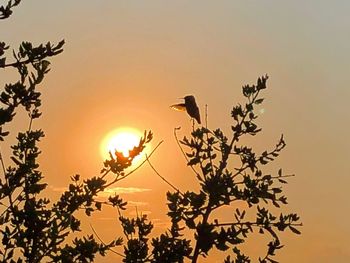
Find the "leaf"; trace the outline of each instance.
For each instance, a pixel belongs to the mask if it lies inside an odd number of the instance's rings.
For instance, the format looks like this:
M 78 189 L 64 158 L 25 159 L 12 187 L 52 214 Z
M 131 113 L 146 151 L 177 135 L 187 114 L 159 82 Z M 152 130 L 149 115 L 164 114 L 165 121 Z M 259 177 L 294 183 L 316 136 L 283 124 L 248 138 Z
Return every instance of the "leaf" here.
M 278 179 L 279 181 L 280 182 L 284 184 L 287 184 L 288 182 L 282 179 Z
M 4 57 L 5 58 L 0 58 L 0 67 L 4 67 L 5 66 L 6 58 Z
M 12 156 L 10 157 L 13 162 L 18 165 L 21 165 L 22 163 L 14 157 Z
M 200 159 L 197 157 L 193 158 L 186 164 L 189 166 L 191 166 L 195 165 L 200 162 Z
M 257 105 L 262 103 L 264 100 L 264 98 L 260 98 L 260 99 L 255 100 L 255 104 L 257 104 Z
M 292 226 L 289 226 L 290 230 L 294 233 L 300 235 L 301 233 L 299 230 Z
M 101 211 L 102 205 L 102 203 L 100 202 L 95 202 L 95 207 L 100 211 Z
M 123 238 L 122 237 L 118 237 L 115 241 L 115 245 L 118 246 L 122 245 L 123 243 Z
M 239 210 L 240 209 L 236 208 L 236 212 L 239 217 L 241 215 Z
M 278 188 L 272 188 L 272 191 L 275 193 L 281 193 L 282 191 L 282 189 Z
M 270 258 L 268 258 L 271 263 L 279 263 L 279 262 L 274 260 Z

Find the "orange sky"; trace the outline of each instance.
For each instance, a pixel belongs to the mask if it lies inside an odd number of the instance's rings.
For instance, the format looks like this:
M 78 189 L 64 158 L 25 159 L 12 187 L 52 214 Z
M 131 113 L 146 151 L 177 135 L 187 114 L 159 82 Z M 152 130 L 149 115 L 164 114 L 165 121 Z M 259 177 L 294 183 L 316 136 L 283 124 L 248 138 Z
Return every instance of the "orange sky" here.
M 177 98 L 189 94 L 195 94 L 203 114 L 205 103 L 209 108 L 209 126 L 229 129 L 230 109 L 235 103 L 242 102 L 241 85 L 255 82 L 258 76 L 266 73 L 270 76 L 263 114 L 259 122 L 263 129 L 261 135 L 252 141 L 258 149 L 274 146 L 281 133 L 285 135 L 287 146 L 280 158 L 270 169 L 284 168 L 285 172 L 297 174 L 285 188 L 289 200 L 288 211 L 300 213 L 304 225 L 301 236 L 281 235 L 288 245 L 276 257 L 286 263 L 306 263 L 347 262 L 350 257 L 350 230 L 349 223 L 350 209 L 348 191 L 350 180 L 347 166 L 350 159 L 349 118 L 350 19 L 348 13 L 350 6 L 349 1 L 290 1 L 286 3 L 275 1 L 163 1 L 69 1 L 24 1 L 15 11 L 12 17 L 0 23 L 1 39 L 15 48 L 23 39 L 37 43 L 66 39 L 65 51 L 52 60 L 52 69 L 42 86 L 44 116 L 33 125 L 44 128 L 46 136 L 42 143 L 41 167 L 50 186 L 50 194 L 54 196 L 68 184 L 70 175 L 78 173 L 85 177 L 97 174 L 102 166 L 99 147 L 105 135 L 122 126 L 129 126 L 140 130 L 151 129 L 155 135 L 153 146 L 160 141 L 165 141 L 151 160 L 160 173 L 182 189 L 190 188 L 195 181 L 191 172 L 186 166 L 173 136 L 173 128 L 183 126 L 180 134 L 184 135 L 191 128 L 186 115 L 170 110 L 168 106 L 178 102 Z M 160 231 L 166 226 L 165 209 L 165 191 L 169 188 L 146 166 L 119 185 L 119 191 L 132 188 L 142 192 L 122 194 L 139 209 L 149 213 Z M 89 220 L 106 241 L 119 233 L 114 211 L 109 210 Z M 2 73 L 1 84 L 14 79 L 12 73 Z M 112 254 L 109 259 L 102 259 L 98 262 L 114 262 L 119 259 Z M 19 119 L 14 128 L 27 126 Z

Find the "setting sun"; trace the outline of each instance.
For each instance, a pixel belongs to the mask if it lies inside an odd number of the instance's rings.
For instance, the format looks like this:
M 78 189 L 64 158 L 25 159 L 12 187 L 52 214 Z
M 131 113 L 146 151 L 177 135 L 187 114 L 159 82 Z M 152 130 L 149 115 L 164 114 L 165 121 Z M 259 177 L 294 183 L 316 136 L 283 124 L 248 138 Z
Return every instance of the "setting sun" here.
M 114 130 L 107 134 L 102 141 L 100 147 L 101 156 L 105 159 L 109 158 L 109 151 L 114 155 L 116 150 L 123 153 L 124 156 L 129 156 L 129 150 L 132 150 L 134 146 L 138 146 L 140 139 L 143 135 L 140 131 L 132 128 L 121 128 Z M 140 158 L 138 156 L 135 160 Z

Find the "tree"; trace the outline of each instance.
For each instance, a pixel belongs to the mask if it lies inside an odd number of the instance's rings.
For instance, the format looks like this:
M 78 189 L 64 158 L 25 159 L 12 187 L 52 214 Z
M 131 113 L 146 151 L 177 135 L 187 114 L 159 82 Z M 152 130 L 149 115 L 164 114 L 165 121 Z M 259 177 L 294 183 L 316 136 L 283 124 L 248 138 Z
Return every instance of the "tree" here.
M 43 175 L 38 169 L 37 159 L 40 153 L 38 143 L 44 135 L 42 130 L 32 130 L 32 123 L 41 116 L 40 108 L 41 104 L 40 93 L 38 86 L 49 71 L 49 58 L 57 55 L 63 51 L 64 41 L 60 41 L 57 45 L 49 43 L 36 46 L 29 42 L 23 42 L 19 47 L 18 51 L 13 51 L 13 61 L 7 62 L 6 52 L 10 49 L 4 42 L 0 42 L 0 68 L 17 70 L 20 79 L 14 83 L 6 84 L 0 95 L 0 140 L 4 141 L 10 133 L 5 130 L 6 125 L 14 121 L 17 112 L 21 107 L 28 113 L 28 129 L 17 134 L 17 144 L 12 146 L 11 166 L 5 167 L 4 157 L 0 155 L 3 177 L 0 181 L 0 228 L 2 244 L 0 248 L 0 262 L 92 262 L 97 252 L 104 256 L 106 251 L 112 247 L 121 244 L 120 237 L 108 244 L 97 242 L 93 235 L 88 235 L 82 238 L 76 238 L 71 242 L 67 242 L 67 237 L 75 232 L 80 231 L 80 220 L 75 216 L 79 210 L 84 210 L 89 217 L 95 210 L 101 210 L 103 203 L 96 200 L 98 193 L 102 191 L 109 186 L 128 176 L 125 170 L 129 168 L 134 157 L 138 155 L 152 138 L 152 133 L 148 132 L 140 140 L 139 145 L 132 150 L 129 157 L 124 157 L 120 152 L 115 159 L 111 154 L 110 159 L 106 161 L 100 175 L 86 180 L 81 181 L 79 175 L 72 176 L 72 182 L 59 200 L 53 203 L 40 195 L 45 189 L 47 184 L 43 182 Z M 0 18 L 8 18 L 12 13 L 11 9 L 21 1 L 9 1 L 7 5 L 0 7 Z M 104 203 L 122 208 L 126 204 L 117 196 L 112 196 Z M 109 173 L 116 175 L 111 179 L 107 179 Z
M 280 139 L 274 149 L 257 154 L 251 147 L 239 144 L 243 136 L 256 135 L 261 131 L 254 122 L 258 117 L 255 113 L 255 108 L 264 101 L 259 94 L 266 89 L 267 75 L 259 78 L 256 85 L 243 87 L 243 94 L 247 100 L 246 104 L 233 107 L 231 114 L 233 122 L 230 136 L 226 136 L 221 129 L 212 130 L 201 126 L 193 130 L 189 137 L 178 140 L 176 128 L 174 131 L 175 137 L 187 161 L 197 178 L 200 190 L 196 192 L 191 190 L 183 191 L 169 183 L 151 164 L 150 157 L 159 144 L 141 165 L 147 162 L 162 179 L 175 190 L 167 193 L 169 215 L 172 227 L 158 237 L 152 237 L 153 225 L 145 215 L 138 215 L 134 218 L 128 218 L 122 215 L 127 203 L 117 195 L 111 196 L 104 202 L 97 199 L 97 195 L 108 187 L 130 176 L 137 168 L 130 170 L 133 159 L 140 154 L 153 137 L 151 132 L 145 132 L 138 145 L 131 150 L 128 158 L 118 151 L 104 162 L 100 175 L 82 181 L 79 175 L 72 176 L 68 188 L 56 202 L 41 197 L 47 186 L 40 171 L 37 159 L 40 153 L 38 143 L 45 133 L 41 130 L 32 130 L 32 123 L 41 116 L 41 94 L 38 88 L 49 71 L 49 59 L 63 52 L 64 40 L 56 44 L 50 43 L 35 45 L 29 42 L 23 42 L 13 54 L 12 62 L 7 60 L 9 48 L 4 42 L 0 42 L 0 68 L 5 70 L 16 69 L 20 79 L 14 83 L 6 84 L 0 95 L 0 141 L 7 140 L 9 133 L 6 127 L 13 122 L 21 107 L 28 113 L 28 128 L 17 134 L 17 143 L 12 146 L 11 165 L 6 166 L 0 150 L 0 155 L 3 177 L 0 181 L 0 229 L 1 235 L 0 262 L 93 262 L 96 254 L 105 256 L 108 251 L 113 251 L 123 257 L 123 262 L 182 262 L 186 260 L 197 262 L 199 257 L 208 255 L 211 250 L 218 249 L 224 251 L 232 248 L 233 258 L 229 256 L 223 262 L 250 262 L 249 257 L 244 255 L 239 247 L 255 229 L 262 234 L 272 236 L 266 253 L 258 262 L 278 262 L 271 258 L 282 246 L 278 235 L 279 231 L 290 230 L 298 235 L 299 218 L 296 214 L 274 215 L 265 204 L 270 204 L 278 208 L 287 202 L 281 187 L 291 175 L 285 175 L 280 168 L 276 175 L 264 174 L 262 167 L 273 161 L 285 146 L 283 135 Z M 119 214 L 119 219 L 126 241 L 119 237 L 107 243 L 100 240 L 96 233 L 68 241 L 68 237 L 80 231 L 81 220 L 76 216 L 78 211 L 84 211 L 87 217 L 107 205 L 115 207 Z M 232 207 L 232 222 L 225 222 L 212 218 L 213 213 L 226 206 Z M 21 0 L 17 0 L 0 7 L 0 19 L 9 18 L 12 8 L 19 4 Z M 238 201 L 247 204 L 247 209 L 239 209 L 234 206 Z M 193 233 L 193 240 L 188 239 L 183 233 L 185 228 Z M 123 245 L 124 253 L 115 252 L 112 248 Z M 230 158 L 236 158 L 235 168 L 229 165 Z
M 260 97 L 260 93 L 267 88 L 266 84 L 268 77 L 264 76 L 259 78 L 256 85 L 247 85 L 242 88 L 243 94 L 247 101 L 243 106 L 239 104 L 232 109 L 231 114 L 233 121 L 231 128 L 232 134 L 228 137 L 219 129 L 212 130 L 207 127 L 200 127 L 193 130 L 189 138 L 185 137 L 179 142 L 174 129 L 175 137 L 187 161 L 187 165 L 191 167 L 197 178 L 200 190 L 196 192 L 190 190 L 182 191 L 170 184 L 164 177 L 159 174 L 148 160 L 151 166 L 157 174 L 176 191 L 167 193 L 169 216 L 171 220 L 171 228 L 165 233 L 158 237 L 152 239 L 151 245 L 152 249 L 151 253 L 147 254 L 149 244 L 146 237 L 150 231 L 151 225 L 147 225 L 145 217 L 132 221 L 121 218 L 121 222 L 128 222 L 122 225 L 128 240 L 125 252 L 127 256 L 124 262 L 184 262 L 185 257 L 194 263 L 201 256 L 206 256 L 214 249 L 225 251 L 231 248 L 234 256 L 227 256 L 224 263 L 236 263 L 251 262 L 250 258 L 242 253 L 238 246 L 248 238 L 248 234 L 255 230 L 264 235 L 269 234 L 272 239 L 268 244 L 267 253 L 263 257 L 258 259 L 260 263 L 277 262 L 273 257 L 276 251 L 283 247 L 277 233 L 288 229 L 295 233 L 300 234 L 297 228 L 300 224 L 298 215 L 294 213 L 275 215 L 269 211 L 268 205 L 272 205 L 277 208 L 287 203 L 287 199 L 282 193 L 282 185 L 287 183 L 286 179 L 293 175 L 285 175 L 280 168 L 276 175 L 266 174 L 262 171 L 264 166 L 275 160 L 286 145 L 282 135 L 273 150 L 266 150 L 259 154 L 255 153 L 251 147 L 239 143 L 244 136 L 256 136 L 261 130 L 255 123 L 258 116 L 255 112 L 256 107 L 262 103 L 264 99 Z M 214 212 L 225 207 L 232 207 L 232 222 L 222 222 L 217 218 L 211 218 Z M 185 238 L 182 233 L 185 228 L 193 232 L 194 243 Z M 235 206 L 238 202 L 247 204 L 247 209 L 240 209 Z M 228 162 L 230 158 L 235 158 L 235 164 L 232 168 Z M 131 234 L 137 233 L 138 237 L 132 239 Z M 138 254 L 139 250 L 146 253 Z

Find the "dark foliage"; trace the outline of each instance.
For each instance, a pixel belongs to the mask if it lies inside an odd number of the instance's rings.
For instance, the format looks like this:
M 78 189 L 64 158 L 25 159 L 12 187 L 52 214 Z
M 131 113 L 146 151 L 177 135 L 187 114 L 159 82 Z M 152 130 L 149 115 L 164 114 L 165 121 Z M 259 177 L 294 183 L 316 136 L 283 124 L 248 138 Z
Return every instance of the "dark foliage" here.
M 21 0 L 8 0 L 6 4 L 0 5 L 0 19 L 5 19 L 11 16 L 13 12 L 12 9 L 16 6 L 20 4 Z
M 286 214 L 274 215 L 268 210 L 269 205 L 277 207 L 287 203 L 287 199 L 282 193 L 282 184 L 286 183 L 285 178 L 292 176 L 283 174 L 281 168 L 276 175 L 264 174 L 263 167 L 274 160 L 286 145 L 282 135 L 274 149 L 257 154 L 252 147 L 240 144 L 241 137 L 249 135 L 256 136 L 261 130 L 256 123 L 258 116 L 255 111 L 256 107 L 262 103 L 264 99 L 259 96 L 261 92 L 266 89 L 267 75 L 259 78 L 256 85 L 243 86 L 242 91 L 247 101 L 244 105 L 238 105 L 232 108 L 231 115 L 234 121 L 231 127 L 232 135 L 226 136 L 221 129 L 211 130 L 206 127 L 202 127 L 193 131 L 190 138 L 185 137 L 180 142 L 188 149 L 186 156 L 189 166 L 193 167 L 200 185 L 200 192 L 182 192 L 168 193 L 169 216 L 183 223 L 194 232 L 195 242 L 193 253 L 189 257 L 192 262 L 197 262 L 198 256 L 206 256 L 213 248 L 224 251 L 232 248 L 235 255 L 232 261 L 229 256 L 225 262 L 250 262 L 250 258 L 240 253 L 239 244 L 244 243 L 250 233 L 256 229 L 262 234 L 268 233 L 272 239 L 268 246 L 267 255 L 258 261 L 263 262 L 276 262 L 272 258 L 277 250 L 282 248 L 277 232 L 289 229 L 295 233 L 299 233 L 295 226 L 301 226 L 298 222 L 299 218 L 296 214 Z M 225 206 L 232 207 L 232 222 L 222 222 L 216 218 L 212 219 L 213 212 Z M 247 204 L 247 209 L 241 209 L 235 208 L 235 203 Z M 234 165 L 229 165 L 230 158 L 234 158 Z
M 279 237 L 280 232 L 287 230 L 300 235 L 298 228 L 301 224 L 298 215 L 294 213 L 286 214 L 275 214 L 270 211 L 278 209 L 283 205 L 287 204 L 287 199 L 283 194 L 282 185 L 287 183 L 287 179 L 293 175 L 284 174 L 280 168 L 275 175 L 264 173 L 263 168 L 277 158 L 286 144 L 282 135 L 271 150 L 256 153 L 253 148 L 240 143 L 241 139 L 245 136 L 256 136 L 261 130 L 256 123 L 258 116 L 255 111 L 263 101 L 259 94 L 266 89 L 267 75 L 259 78 L 256 85 L 244 86 L 242 90 L 247 102 L 243 105 L 236 105 L 231 112 L 233 122 L 230 136 L 226 136 L 221 129 L 210 130 L 206 127 L 201 127 L 194 129 L 189 138 L 185 137 L 179 142 L 175 131 L 175 137 L 183 152 L 188 164 L 194 172 L 200 187 L 198 192 L 190 191 L 182 192 L 170 183 L 151 166 L 158 175 L 176 191 L 167 193 L 168 205 L 168 215 L 171 220 L 171 226 L 169 230 L 148 242 L 152 224 L 146 222 L 146 216 L 139 216 L 135 219 L 119 218 L 128 241 L 124 251 L 125 257 L 124 262 L 183 262 L 187 261 L 197 262 L 199 257 L 206 257 L 212 250 L 229 251 L 233 252 L 222 262 L 229 263 L 248 263 L 252 260 L 240 250 L 240 245 L 246 241 L 250 234 L 254 232 L 270 236 L 271 240 L 267 245 L 266 254 L 257 260 L 261 263 L 274 263 L 278 262 L 274 257 L 277 251 L 283 247 Z M 217 211 L 229 206 L 232 210 L 232 222 L 223 222 L 214 216 L 218 215 Z M 185 229 L 193 232 L 193 241 L 183 235 Z
M 75 215 L 82 210 L 88 217 L 94 212 L 102 209 L 102 205 L 112 205 L 124 210 L 126 203 L 117 196 L 110 197 L 106 202 L 97 201 L 97 195 L 109 186 L 129 175 L 124 171 L 130 167 L 134 158 L 141 153 L 145 146 L 152 138 L 152 132 L 145 132 L 138 145 L 131 150 L 128 157 L 124 157 L 121 153 L 117 152 L 106 161 L 100 175 L 86 180 L 81 180 L 79 175 L 72 176 L 72 182 L 57 202 L 53 203 L 41 194 L 47 186 L 41 173 L 37 161 L 40 151 L 37 145 L 44 135 L 42 130 L 32 130 L 32 122 L 41 116 L 40 108 L 41 104 L 41 94 L 38 88 L 49 71 L 49 58 L 60 54 L 63 50 L 64 41 L 60 41 L 57 45 L 49 43 L 36 46 L 29 42 L 24 42 L 19 46 L 18 51 L 13 51 L 13 61 L 7 62 L 6 52 L 10 49 L 4 42 L 0 42 L 0 68 L 15 69 L 19 75 L 19 81 L 12 83 L 6 84 L 0 95 L 0 140 L 4 141 L 9 134 L 5 126 L 14 121 L 17 112 L 21 107 L 28 113 L 28 129 L 17 134 L 17 143 L 12 146 L 11 166 L 6 167 L 2 156 L 0 156 L 3 170 L 3 177 L 0 181 L 0 230 L 1 234 L 0 257 L 0 262 L 92 262 L 97 254 L 105 255 L 108 250 L 115 246 L 121 245 L 123 239 L 119 238 L 106 244 L 97 241 L 93 235 L 87 235 L 81 238 L 76 238 L 71 242 L 67 242 L 67 238 L 80 230 L 81 221 Z M 21 1 L 9 1 L 7 5 L 0 7 L 0 18 L 5 18 L 11 15 L 11 9 Z M 114 173 L 112 179 L 107 179 L 108 173 Z

